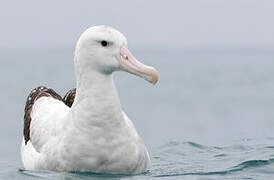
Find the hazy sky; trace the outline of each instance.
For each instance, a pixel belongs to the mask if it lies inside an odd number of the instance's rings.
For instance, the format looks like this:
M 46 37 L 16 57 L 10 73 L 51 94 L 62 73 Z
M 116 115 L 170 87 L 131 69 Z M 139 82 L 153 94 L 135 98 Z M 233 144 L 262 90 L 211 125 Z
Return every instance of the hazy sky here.
M 0 35 L 0 47 L 39 47 L 72 46 L 78 38 L 81 32 L 90 26 L 101 24 L 111 25 L 115 27 L 126 35 L 130 44 L 139 45 L 145 45 L 172 46 L 176 47 L 187 46 L 232 46 L 236 45 L 261 46 L 267 46 L 271 47 L 274 43 L 274 25 L 273 21 L 274 13 L 274 0 L 173 0 L 167 1 L 152 0 L 124 1 L 120 0 L 110 1 L 99 1 L 83 0 L 75 1 L 61 0 L 55 1 L 51 0 L 43 1 L 36 0 L 20 1 L 7 1 L 1 2 L 0 13 L 0 20 L 1 24 Z

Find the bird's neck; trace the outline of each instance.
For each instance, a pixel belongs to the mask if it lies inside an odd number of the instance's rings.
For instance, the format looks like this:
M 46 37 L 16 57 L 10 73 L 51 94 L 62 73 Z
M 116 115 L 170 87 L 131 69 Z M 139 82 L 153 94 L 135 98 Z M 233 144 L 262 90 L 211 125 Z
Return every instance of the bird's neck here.
M 94 71 L 87 70 L 86 72 L 79 73 L 75 76 L 77 76 L 77 88 L 76 93 L 75 100 L 72 107 L 72 118 L 77 124 L 87 126 L 115 126 L 120 124 L 122 119 L 124 118 L 121 108 L 119 97 L 115 87 L 113 78 L 112 74 L 106 74 Z

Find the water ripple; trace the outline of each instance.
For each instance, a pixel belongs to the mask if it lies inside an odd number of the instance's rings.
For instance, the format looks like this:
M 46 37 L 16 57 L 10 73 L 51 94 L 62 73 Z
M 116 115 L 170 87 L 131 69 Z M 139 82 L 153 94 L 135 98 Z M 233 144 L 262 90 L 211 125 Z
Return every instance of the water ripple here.
M 157 179 L 161 177 L 173 179 L 220 179 L 271 179 L 274 174 L 274 154 L 273 150 L 274 146 L 274 139 L 270 139 L 268 138 L 263 141 L 254 139 L 242 140 L 229 145 L 221 146 L 209 146 L 192 142 L 183 142 L 171 141 L 151 151 L 152 166 L 151 170 L 147 173 L 135 176 L 111 175 L 88 173 L 59 173 L 47 171 L 30 171 L 18 170 L 14 171 L 14 167 L 0 164 L 1 171 L 0 175 L 0 179 L 16 179 L 31 180 L 38 179 L 55 180 L 59 179 L 70 180 L 87 180 L 85 179 L 93 180 L 98 179 L 103 180 L 112 179 L 110 180 L 128 179 L 132 180 L 137 179 Z
M 219 147 L 202 145 L 194 142 L 172 142 L 160 147 L 155 153 L 158 158 L 154 159 L 152 173 L 154 177 L 198 176 L 202 176 L 217 177 L 222 176 L 222 179 L 227 179 L 224 177 L 233 177 L 238 179 L 244 175 L 245 179 L 253 179 L 253 175 L 255 177 L 269 174 L 273 174 L 272 170 L 274 167 L 274 154 L 273 150 L 274 139 L 269 139 L 265 142 L 250 139 L 247 141 L 240 141 L 234 144 Z M 246 175 L 247 171 L 249 175 Z

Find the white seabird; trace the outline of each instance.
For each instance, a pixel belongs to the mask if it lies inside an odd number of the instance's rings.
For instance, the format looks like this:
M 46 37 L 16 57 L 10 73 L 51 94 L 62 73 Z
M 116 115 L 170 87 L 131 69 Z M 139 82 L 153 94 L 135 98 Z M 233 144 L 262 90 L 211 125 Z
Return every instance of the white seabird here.
M 122 110 L 117 92 L 114 83 L 112 73 L 115 71 L 122 70 L 139 76 L 154 84 L 158 81 L 158 73 L 153 67 L 147 66 L 137 61 L 127 48 L 127 42 L 125 36 L 113 28 L 106 26 L 96 26 L 88 29 L 81 35 L 76 45 L 74 62 L 76 74 L 76 94 L 69 92 L 65 99 L 63 99 L 51 89 L 44 87 L 39 87 L 33 90 L 28 97 L 25 109 L 24 136 L 22 143 L 21 152 L 22 161 L 25 169 L 31 170 L 74 171 L 117 174 L 137 174 L 147 171 L 150 165 L 150 160 L 148 152 L 145 145 L 136 130 L 132 122 Z M 68 106 L 67 100 L 71 102 Z

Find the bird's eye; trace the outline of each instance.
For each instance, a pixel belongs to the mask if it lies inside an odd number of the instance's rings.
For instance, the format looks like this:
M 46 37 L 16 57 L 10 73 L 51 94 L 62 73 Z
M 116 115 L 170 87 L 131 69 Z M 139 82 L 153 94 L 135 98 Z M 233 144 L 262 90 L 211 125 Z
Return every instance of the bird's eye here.
M 101 45 L 105 47 L 106 45 L 107 47 L 109 43 L 107 41 L 103 40 L 102 42 L 101 40 Z

